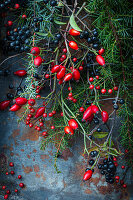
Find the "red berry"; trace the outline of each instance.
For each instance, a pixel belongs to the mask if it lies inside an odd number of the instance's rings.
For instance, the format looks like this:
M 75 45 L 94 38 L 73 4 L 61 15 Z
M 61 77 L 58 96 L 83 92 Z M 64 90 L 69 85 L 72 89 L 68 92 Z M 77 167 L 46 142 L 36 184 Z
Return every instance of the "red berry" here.
M 55 126 L 51 126 L 51 129 L 55 129 Z
M 36 93 L 40 93 L 40 90 L 38 89 L 37 88 Z
M 53 115 L 53 113 L 49 113 L 49 117 L 52 117 Z
M 6 172 L 6 175 L 9 175 L 9 172 Z
M 26 120 L 29 121 L 30 121 L 30 117 L 27 117 Z
M 100 86 L 96 86 L 96 89 L 99 90 L 100 90 Z
M 102 48 L 97 52 L 101 55 L 104 53 L 104 49 Z
M 90 85 L 89 87 L 91 90 L 94 89 L 94 85 Z
M 43 116 L 45 119 L 47 117 L 47 113 L 44 113 Z
M 69 32 L 70 35 L 75 36 L 76 36 L 80 35 L 80 32 L 74 29 L 70 29 Z
M 40 48 L 38 47 L 33 47 L 30 52 L 32 55 L 37 56 L 40 54 Z
M 39 127 L 36 128 L 38 129 L 36 130 L 41 131 L 41 128 Z
M 13 167 L 14 165 L 13 161 L 12 163 L 11 161 L 9 164 L 10 167 Z
M 101 55 L 97 55 L 96 57 L 96 61 L 102 66 L 104 66 L 105 65 L 105 61 L 103 57 Z
M 68 90 L 71 91 L 72 89 L 72 87 L 68 87 Z
M 83 181 L 85 181 L 89 180 L 92 176 L 92 170 L 87 170 L 89 171 L 86 171 L 83 177 Z
M 56 114 L 56 111 L 54 110 L 51 112 L 54 114 Z
M 39 125 L 42 126 L 44 125 L 43 122 L 40 122 Z
M 63 116 L 63 112 L 61 112 L 61 116 Z
M 64 53 L 67 53 L 67 49 L 65 47 L 63 50 Z
M 18 191 L 18 189 L 15 189 L 15 193 L 19 192 Z
M 23 16 L 22 14 L 22 18 L 25 19 L 28 17 L 24 14 Z
M 21 183 L 18 185 L 22 188 L 25 186 L 23 185 L 25 184 Z
M 128 186 L 125 184 L 123 184 L 123 188 L 126 188 Z
M 6 193 L 9 194 L 11 193 L 10 190 L 7 190 Z
M 109 89 L 108 92 L 109 93 L 111 94 L 113 91 L 112 89 Z
M 71 127 L 67 126 L 64 128 L 64 132 L 67 134 L 73 135 L 74 133 L 73 129 Z
M 117 168 L 118 164 L 118 163 L 114 162 L 114 164 Z
M 29 127 L 32 128 L 33 126 L 32 122 L 31 124 L 30 122 Z
M 2 186 L 2 189 L 5 190 L 6 188 L 6 186 Z
M 36 112 L 35 111 L 35 109 L 33 108 L 29 111 L 32 113 Z
M 65 61 L 66 58 L 66 55 L 64 54 L 63 53 L 62 57 Z
M 10 172 L 12 176 L 13 175 L 16 173 L 13 171 Z
M 47 79 L 51 76 L 48 74 L 46 74 L 45 77 Z
M 115 176 L 115 179 L 119 179 L 120 177 L 119 176 Z
M 72 93 L 69 93 L 68 96 L 71 97 L 72 97 Z
M 78 68 L 81 72 L 83 70 L 83 66 L 81 66 Z
M 26 125 L 29 125 L 31 123 L 28 121 L 26 121 Z
M 70 41 L 69 43 L 69 47 L 75 50 L 78 50 L 78 46 L 76 42 L 74 41 Z
M 13 24 L 13 22 L 12 21 L 8 21 L 8 24 L 7 22 L 8 26 L 12 26 Z
M 21 179 L 23 177 L 20 175 L 18 175 L 18 179 Z
M 77 102 L 77 99 L 74 99 L 72 100 L 74 104 L 75 103 Z
M 113 89 L 115 90 L 113 91 L 117 91 L 118 89 L 118 87 L 116 85 Z
M 60 61 L 61 62 L 65 61 L 64 60 L 61 56 Z
M 125 166 L 123 165 L 120 167 L 123 169 L 125 169 Z
M 125 153 L 128 153 L 129 152 L 128 149 L 125 149 Z
M 17 9 L 19 9 L 20 5 L 19 4 L 15 4 L 14 8 Z
M 42 134 L 42 136 L 44 136 L 48 135 L 48 134 L 45 130 Z
M 119 181 L 119 179 L 118 179 L 114 182 L 118 183 Z
M 107 93 L 106 92 L 106 89 L 102 89 L 101 92 L 103 94 Z
M 8 195 L 6 195 L 8 194 L 4 195 L 4 199 L 8 199 Z
M 117 161 L 117 158 L 115 157 L 114 156 L 113 161 Z
M 29 105 L 31 106 L 35 105 L 36 101 L 35 103 L 35 99 L 29 99 L 28 102 Z
M 36 97 L 37 99 L 41 98 L 41 95 L 37 95 Z
M 27 116 L 31 118 L 33 116 L 31 114 L 27 114 L 29 115 Z
M 97 74 L 96 77 L 97 81 L 99 78 L 99 76 Z
M 90 77 L 89 80 L 91 82 L 93 82 L 93 77 Z
M 77 60 L 77 58 L 73 58 L 73 62 L 76 62 Z
M 80 107 L 79 111 L 82 112 L 84 112 L 84 108 L 82 107 Z

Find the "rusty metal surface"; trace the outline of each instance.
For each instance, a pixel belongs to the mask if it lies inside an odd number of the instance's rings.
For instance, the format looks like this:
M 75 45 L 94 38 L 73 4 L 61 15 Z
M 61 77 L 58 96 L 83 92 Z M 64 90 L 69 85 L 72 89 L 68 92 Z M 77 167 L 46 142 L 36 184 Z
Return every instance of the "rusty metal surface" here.
M 74 142 L 72 148 L 67 149 L 63 152 L 63 156 L 59 158 L 57 163 L 58 167 L 61 172 L 60 174 L 56 174 L 53 164 L 53 156 L 55 152 L 55 148 L 51 145 L 44 151 L 40 151 L 41 138 L 35 130 L 25 126 L 23 123 L 17 124 L 18 117 L 15 113 L 4 111 L 0 113 L 0 162 L 5 168 L 8 166 L 7 162 L 14 162 L 14 166 L 15 176 L 10 176 L 12 175 L 7 176 L 1 172 L 0 179 L 1 184 L 6 181 L 8 184 L 10 189 L 14 190 L 15 188 L 19 188 L 18 184 L 22 181 L 25 185 L 24 189 L 20 189 L 18 195 L 12 193 L 9 199 L 16 200 L 95 200 L 115 200 L 122 199 L 124 200 L 133 199 L 132 195 L 130 191 L 132 181 L 131 178 L 131 172 L 129 172 L 126 178 L 129 186 L 127 190 L 122 190 L 118 187 L 110 185 L 105 182 L 104 176 L 99 174 L 98 170 L 95 171 L 91 180 L 84 183 L 82 179 L 84 171 L 88 165 L 88 159 L 83 157 L 83 140 L 81 136 L 78 136 Z M 12 62 L 11 75 L 5 77 L 0 75 L 0 100 L 6 100 L 5 95 L 8 91 L 8 85 L 12 83 L 17 86 L 19 85 L 20 79 L 12 75 L 12 72 L 22 66 L 22 61 L 16 63 L 17 57 L 7 61 L 3 66 L 4 69 Z M 21 181 L 16 178 L 18 175 L 22 175 L 22 179 Z M 115 127 L 116 133 L 117 135 L 117 127 Z M 0 199 L 4 199 L 0 195 Z M 49 91 L 44 91 L 45 94 Z M 118 123 L 119 125 L 119 118 Z

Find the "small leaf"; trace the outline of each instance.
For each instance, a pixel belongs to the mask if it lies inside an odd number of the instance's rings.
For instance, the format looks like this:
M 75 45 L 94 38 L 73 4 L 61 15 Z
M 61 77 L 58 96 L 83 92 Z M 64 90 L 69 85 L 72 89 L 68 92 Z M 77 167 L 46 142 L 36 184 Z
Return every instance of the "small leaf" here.
M 70 18 L 70 24 L 72 28 L 76 30 L 81 32 L 82 31 L 78 26 L 74 18 L 74 17 L 73 13 Z
M 61 7 L 65 6 L 60 2 L 59 1 L 58 6 L 63 6 Z
M 55 23 L 61 25 L 65 25 L 66 23 L 67 22 L 63 22 L 55 20 L 54 21 Z
M 102 132 L 98 133 L 100 132 L 96 132 L 92 134 L 94 135 L 93 136 L 96 138 L 103 138 L 107 136 L 109 134 L 106 132 Z
M 46 37 L 48 34 L 46 33 L 36 32 L 37 35 Z

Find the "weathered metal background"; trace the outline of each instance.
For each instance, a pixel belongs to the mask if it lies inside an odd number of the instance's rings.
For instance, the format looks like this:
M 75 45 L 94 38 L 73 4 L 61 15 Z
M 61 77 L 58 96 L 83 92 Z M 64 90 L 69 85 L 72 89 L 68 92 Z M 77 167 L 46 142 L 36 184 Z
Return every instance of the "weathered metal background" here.
M 58 160 L 58 167 L 62 173 L 57 174 L 53 166 L 53 155 L 55 152 L 55 148 L 51 145 L 44 151 L 40 151 L 41 138 L 35 130 L 25 126 L 23 123 L 17 124 L 17 121 L 19 113 L 15 114 L 7 111 L 0 112 L 0 159 L 1 167 L 8 168 L 10 172 L 12 169 L 8 167 L 8 163 L 12 161 L 15 165 L 14 167 L 15 175 L 10 175 L 6 176 L 5 174 L 1 173 L 0 177 L 1 185 L 6 182 L 10 190 L 14 191 L 15 187 L 19 189 L 19 192 L 17 196 L 13 191 L 9 199 L 16 200 L 89 200 L 93 199 L 99 200 L 103 199 L 104 200 L 133 199 L 133 197 L 130 191 L 132 181 L 131 180 L 131 173 L 129 172 L 126 178 L 128 185 L 128 190 L 123 190 L 119 187 L 110 185 L 105 182 L 104 176 L 99 174 L 98 170 L 95 170 L 92 178 L 88 181 L 84 183 L 82 179 L 84 171 L 88 165 L 88 159 L 83 157 L 83 138 L 79 136 L 75 140 L 71 149 L 66 149 L 63 154 Z M 1 101 L 6 99 L 6 95 L 9 91 L 8 87 L 11 82 L 17 87 L 21 79 L 13 76 L 13 71 L 17 70 L 22 68 L 22 60 L 16 57 L 6 61 L 2 66 L 3 70 L 4 69 L 9 67 L 11 71 L 11 75 L 7 76 L 0 76 L 0 99 Z M 22 181 L 25 185 L 24 189 L 20 189 L 18 185 Z M 17 179 L 18 174 L 23 176 L 21 181 Z M 117 128 L 119 124 L 119 119 L 116 128 L 115 126 L 116 136 L 118 133 Z M 44 94 L 49 93 L 45 89 Z M 1 194 L 0 199 L 4 199 Z

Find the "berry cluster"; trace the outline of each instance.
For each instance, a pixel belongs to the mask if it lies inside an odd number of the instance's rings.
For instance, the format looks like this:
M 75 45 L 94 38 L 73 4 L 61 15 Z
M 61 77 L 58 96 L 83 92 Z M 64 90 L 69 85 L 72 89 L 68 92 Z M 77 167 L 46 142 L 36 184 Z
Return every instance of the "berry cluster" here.
M 20 52 L 29 51 L 30 47 L 28 46 L 30 46 L 30 42 L 31 30 L 30 31 L 29 27 L 25 26 L 21 27 L 19 27 L 14 29 L 7 32 L 7 36 L 5 40 L 7 41 L 8 47 L 8 48 L 17 51 L 15 52 Z
M 110 183 L 110 184 L 114 183 L 114 177 L 116 172 L 116 168 L 118 164 L 117 163 L 113 161 L 113 157 L 112 156 L 108 159 L 106 158 L 104 159 L 102 164 L 98 164 L 98 169 L 100 169 L 100 173 L 103 175 L 105 175 L 106 182 Z
M 14 191 L 12 191 L 8 189 L 7 190 L 8 186 L 7 185 L 3 185 L 2 188 L 2 189 L 4 192 L 4 199 L 8 199 L 9 197 L 13 192 Z M 10 173 L 13 177 L 15 174 L 15 173 L 13 170 L 9 172 L 7 171 L 5 174 L 8 176 Z M 10 165 L 8 166 L 13 168 L 14 167 L 14 163 L 12 162 L 11 162 L 8 164 Z M 22 188 L 24 188 L 24 183 L 20 182 L 22 183 L 19 183 L 19 187 Z M 19 174 L 17 178 L 20 180 L 22 179 L 22 176 L 20 175 Z M 15 189 L 14 192 L 17 193 L 18 193 L 18 189 Z

